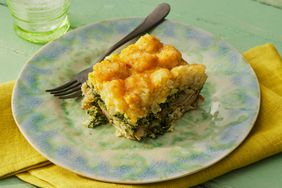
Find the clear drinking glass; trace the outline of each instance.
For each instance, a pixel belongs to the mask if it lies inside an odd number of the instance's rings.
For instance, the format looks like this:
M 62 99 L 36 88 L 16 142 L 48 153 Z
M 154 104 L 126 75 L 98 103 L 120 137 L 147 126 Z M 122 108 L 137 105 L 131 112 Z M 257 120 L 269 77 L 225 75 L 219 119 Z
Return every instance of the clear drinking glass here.
M 32 42 L 37 43 L 45 43 L 52 40 L 56 39 L 62 35 L 68 30 L 70 26 L 67 14 L 70 4 L 70 0 L 7 0 L 7 2 L 10 12 L 13 17 L 14 21 L 14 29 L 18 36 Z

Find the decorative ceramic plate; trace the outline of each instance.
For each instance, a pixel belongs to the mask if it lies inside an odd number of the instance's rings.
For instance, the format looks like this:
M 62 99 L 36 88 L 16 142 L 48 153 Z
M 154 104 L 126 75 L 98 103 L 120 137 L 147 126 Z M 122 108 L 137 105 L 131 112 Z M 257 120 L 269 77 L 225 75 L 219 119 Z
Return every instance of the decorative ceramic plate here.
M 23 69 L 15 86 L 12 104 L 14 117 L 20 130 L 33 147 L 40 153 L 55 164 L 87 177 L 110 182 L 129 183 L 146 183 L 162 181 L 176 178 L 190 174 L 205 168 L 215 163 L 227 155 L 237 147 L 249 133 L 256 119 L 259 110 L 260 98 L 259 86 L 255 75 L 249 64 L 245 62 L 240 53 L 225 42 L 211 34 L 191 26 L 184 25 L 167 20 L 151 32 L 163 42 L 172 44 L 178 48 L 189 63 L 201 63 L 206 65 L 208 78 L 202 92 L 205 100 L 199 109 L 188 112 L 178 121 L 174 132 L 168 133 L 155 139 L 146 139 L 141 142 L 134 141 L 123 138 L 116 137 L 114 127 L 110 125 L 105 125 L 92 129 L 86 127 L 82 124 L 87 118 L 86 113 L 80 109 L 80 100 L 60 100 L 45 92 L 46 89 L 53 88 L 69 80 L 79 71 L 94 63 L 105 50 L 125 35 L 140 23 L 141 19 L 122 19 L 101 22 L 83 27 L 70 32 L 61 38 L 46 45 L 29 60 Z

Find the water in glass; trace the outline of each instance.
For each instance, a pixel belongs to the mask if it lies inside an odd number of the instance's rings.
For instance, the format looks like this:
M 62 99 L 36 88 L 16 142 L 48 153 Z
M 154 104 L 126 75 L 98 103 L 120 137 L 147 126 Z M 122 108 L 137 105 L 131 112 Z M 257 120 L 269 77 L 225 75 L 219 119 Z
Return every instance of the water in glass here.
M 67 13 L 70 4 L 70 0 L 7 0 L 7 2 L 10 12 L 14 19 L 14 25 L 16 33 L 21 37 L 29 41 L 37 43 L 45 43 L 52 40 L 56 39 L 62 35 L 68 30 L 70 25 L 68 19 Z

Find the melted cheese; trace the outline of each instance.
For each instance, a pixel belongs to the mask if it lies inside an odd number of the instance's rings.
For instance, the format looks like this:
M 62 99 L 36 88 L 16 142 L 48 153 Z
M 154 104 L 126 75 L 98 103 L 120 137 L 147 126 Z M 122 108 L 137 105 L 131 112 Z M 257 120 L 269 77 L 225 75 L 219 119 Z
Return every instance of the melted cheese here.
M 100 95 L 102 100 L 105 102 L 106 107 L 110 114 L 123 113 L 133 124 L 140 118 L 144 117 L 151 112 L 157 113 L 160 109 L 159 104 L 165 102 L 168 96 L 174 93 L 179 89 L 189 88 L 200 89 L 206 80 L 205 67 L 199 64 L 189 65 L 182 59 L 182 55 L 176 48 L 171 45 L 164 45 L 154 36 L 147 34 L 139 38 L 135 44 L 131 44 L 126 48 L 122 50 L 120 54 L 114 54 L 108 57 L 104 60 L 98 63 L 93 66 L 93 71 L 89 74 L 88 79 Z

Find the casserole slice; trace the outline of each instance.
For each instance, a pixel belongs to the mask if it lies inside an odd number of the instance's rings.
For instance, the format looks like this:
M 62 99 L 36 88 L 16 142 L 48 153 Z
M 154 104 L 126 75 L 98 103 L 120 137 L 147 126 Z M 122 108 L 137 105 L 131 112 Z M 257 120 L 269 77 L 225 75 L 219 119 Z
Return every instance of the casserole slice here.
M 175 121 L 181 117 L 187 111 L 196 108 L 200 97 L 200 92 L 207 78 L 205 71 L 205 66 L 201 64 L 189 64 L 183 60 L 180 52 L 173 45 L 165 45 L 158 39 L 151 35 L 147 34 L 139 38 L 136 43 L 130 45 L 124 49 L 118 54 L 111 55 L 102 61 L 93 66 L 93 72 L 89 73 L 88 79 L 82 86 L 83 98 L 82 103 L 82 107 L 89 115 L 88 127 L 93 127 L 105 124 L 109 122 L 116 128 L 117 135 L 135 140 L 140 140 L 145 137 L 155 138 L 157 135 L 161 135 L 168 131 L 173 131 Z

